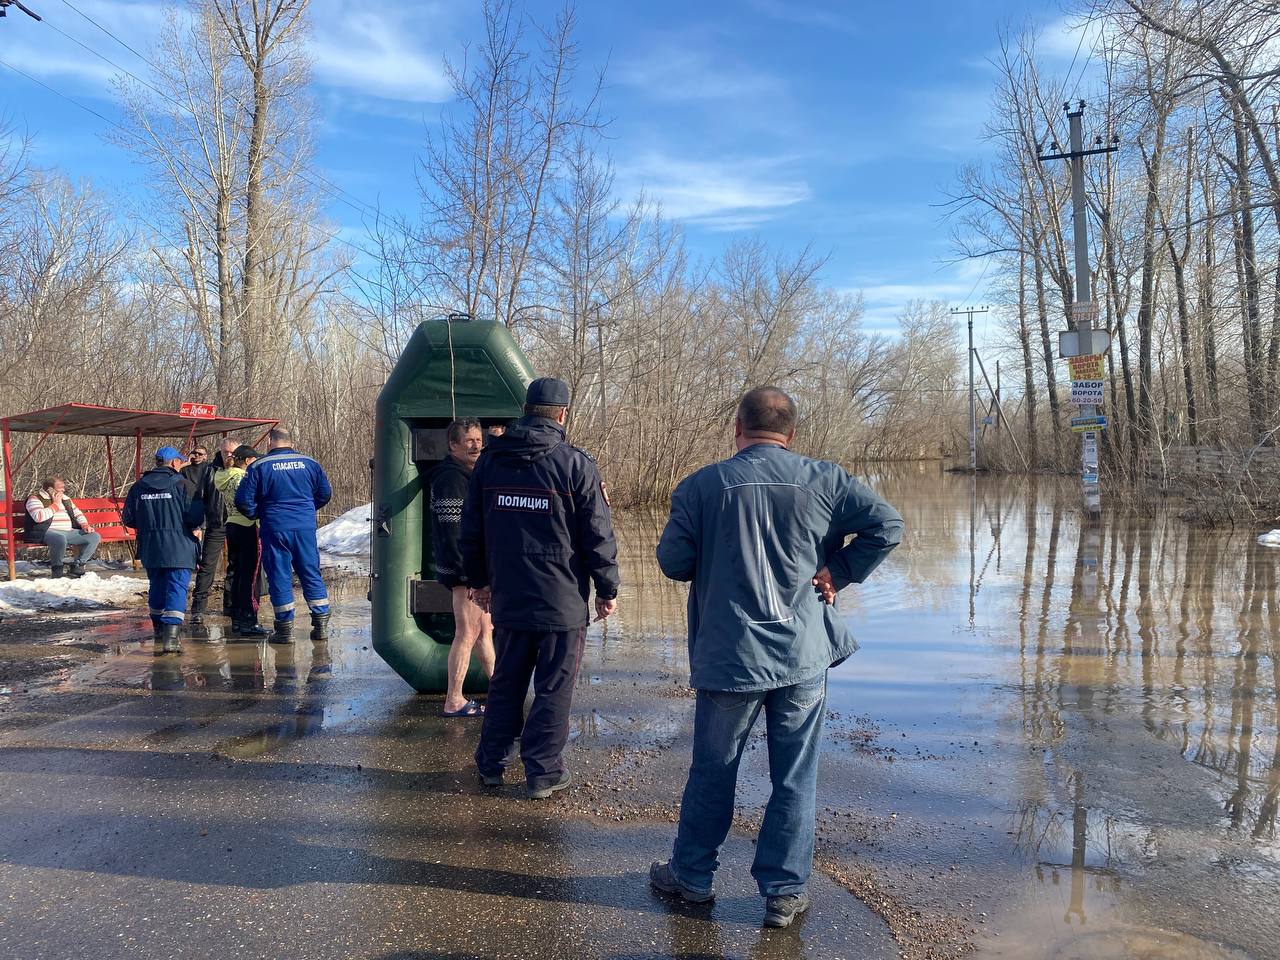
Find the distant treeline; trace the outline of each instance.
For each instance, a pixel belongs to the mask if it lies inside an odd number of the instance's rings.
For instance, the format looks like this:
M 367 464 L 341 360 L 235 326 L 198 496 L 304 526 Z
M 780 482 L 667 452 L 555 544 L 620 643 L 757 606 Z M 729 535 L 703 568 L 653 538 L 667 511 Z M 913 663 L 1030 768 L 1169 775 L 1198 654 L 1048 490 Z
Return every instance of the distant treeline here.
M 1070 180 L 1065 162 L 1038 163 L 1038 154 L 1069 143 L 1063 103 L 1085 99 L 1086 147 L 1119 144 L 1119 151 L 1086 159 L 1094 297 L 1113 342 L 1107 360 L 1105 472 L 1134 478 L 1159 467 L 1169 447 L 1182 444 L 1244 449 L 1273 442 L 1280 414 L 1280 6 L 1248 0 L 1100 0 L 1077 7 L 1086 38 L 1068 76 L 1045 75 L 1034 31 L 1005 34 L 994 62 L 999 77 L 987 133 L 995 156 L 962 169 L 951 201 L 959 255 L 992 259 L 1009 357 L 1022 369 L 1021 402 L 1010 404 L 1014 427 L 1037 464 L 1063 466 L 1077 455 L 1066 423 L 1065 368 L 1056 358 L 1056 332 L 1067 326 L 1073 287 Z M 1012 452 L 992 449 L 993 460 L 1008 462 Z
M 374 400 L 410 331 L 423 320 L 460 312 L 509 325 L 540 373 L 562 376 L 572 386 L 571 436 L 598 454 L 616 502 L 660 502 L 684 473 L 729 452 L 731 409 L 745 387 L 772 381 L 794 392 L 802 408 L 801 449 L 837 459 L 934 457 L 963 443 L 962 347 L 944 303 L 906 304 L 900 337 L 865 332 L 861 297 L 822 286 L 823 256 L 811 250 L 779 252 L 752 238 L 734 240 L 711 263 L 692 260 L 678 227 L 647 197 L 619 200 L 604 145 L 601 84 L 584 84 L 571 9 L 551 23 L 534 24 L 510 1 L 485 3 L 484 31 L 449 72 L 457 98 L 424 142 L 416 175 L 422 202 L 414 216 L 388 215 L 326 180 L 310 161 L 315 126 L 304 46 L 307 0 L 199 0 L 173 18 L 150 55 L 150 77 L 118 77 L 118 97 L 127 119 L 109 137 L 139 159 L 148 178 L 141 198 L 110 197 L 55 170 L 34 170 L 16 124 L 0 130 L 0 409 L 13 413 L 69 399 L 173 410 L 182 399 L 216 403 L 229 415 L 277 417 L 297 427 L 300 445 L 330 468 L 339 509 L 367 499 Z M 57 465 L 87 490 L 106 486 L 100 441 L 50 442 L 19 479 L 22 488 L 41 470 Z M 367 236 L 340 235 L 318 212 L 333 197 L 364 211 Z

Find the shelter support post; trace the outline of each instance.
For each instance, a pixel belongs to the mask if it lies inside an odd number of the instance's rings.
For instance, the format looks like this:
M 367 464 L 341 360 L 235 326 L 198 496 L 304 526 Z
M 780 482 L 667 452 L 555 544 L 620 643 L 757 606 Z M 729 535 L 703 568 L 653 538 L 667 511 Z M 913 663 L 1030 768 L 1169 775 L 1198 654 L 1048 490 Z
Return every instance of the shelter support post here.
M 13 582 L 16 578 L 15 547 L 16 541 L 13 517 L 13 494 L 11 460 L 11 450 L 9 422 L 7 418 L 0 421 L 0 443 L 3 455 L 3 475 L 5 495 L 4 508 L 7 519 L 6 525 L 7 535 L 7 566 L 8 580 Z
M 115 478 L 113 463 L 111 438 L 109 435 L 104 438 L 106 446 L 106 460 L 111 496 L 114 500 L 117 496 L 118 487 Z

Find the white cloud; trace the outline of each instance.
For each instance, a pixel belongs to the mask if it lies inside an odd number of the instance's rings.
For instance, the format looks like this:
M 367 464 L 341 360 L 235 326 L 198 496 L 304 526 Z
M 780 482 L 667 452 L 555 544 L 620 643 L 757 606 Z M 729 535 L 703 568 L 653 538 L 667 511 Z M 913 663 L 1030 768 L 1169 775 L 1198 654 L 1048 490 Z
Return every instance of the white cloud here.
M 649 50 L 643 57 L 625 61 L 612 71 L 611 80 L 640 89 L 657 99 L 668 101 L 730 100 L 745 101 L 781 94 L 785 89 L 780 77 L 753 68 L 747 62 L 707 48 L 670 43 Z
M 969 260 L 944 266 L 933 275 L 937 278 L 916 282 L 900 277 L 874 276 L 848 286 L 845 292 L 862 292 L 865 302 L 864 326 L 870 331 L 897 332 L 899 325 L 897 320 L 908 301 L 916 300 L 948 302 L 955 306 L 984 303 L 988 294 L 983 282 L 989 278 L 985 262 L 978 260 Z
M 1104 27 L 1101 21 L 1085 19 L 1073 15 L 1060 18 L 1045 25 L 1036 42 L 1036 56 L 1052 61 L 1055 67 L 1065 67 L 1075 61 L 1077 68 L 1083 64 L 1102 36 Z
M 356 7 L 333 0 L 314 0 L 308 12 L 309 37 L 307 44 L 317 84 L 371 97 L 411 102 L 441 102 L 450 98 L 451 91 L 445 77 L 442 51 L 448 39 L 441 25 L 447 17 L 428 4 L 390 4 Z M 23 71 L 57 86 L 57 81 L 74 80 L 72 93 L 90 92 L 104 98 L 112 94 L 108 82 L 122 71 L 102 57 L 145 79 L 150 75 L 149 65 L 124 45 L 149 58 L 168 16 L 183 14 L 171 4 L 143 0 L 81 0 L 76 5 L 120 42 L 66 7 L 39 11 L 49 18 L 46 25 L 12 12 L 5 20 L 5 42 L 0 57 Z M 52 24 L 103 56 L 99 57 L 48 27 Z
M 163 4 L 150 2 L 118 2 L 114 0 L 81 0 L 76 6 L 104 29 L 99 28 L 66 6 L 38 10 L 46 19 L 45 23 L 35 22 L 12 8 L 4 22 L 5 44 L 0 49 L 0 57 L 24 72 L 55 85 L 57 81 L 71 80 L 78 89 L 63 92 L 87 92 L 103 98 L 113 95 L 109 83 L 121 70 L 106 61 L 146 78 L 150 67 L 125 45 L 147 56 L 169 13 Z M 76 38 L 83 46 L 60 34 L 57 30 Z
M 809 199 L 812 191 L 804 180 L 779 175 L 784 161 L 727 159 L 712 161 L 676 159 L 655 152 L 619 164 L 617 183 L 622 194 L 637 194 L 642 190 L 661 203 L 666 216 L 688 223 L 696 223 L 714 230 L 739 230 L 754 227 L 774 217 L 781 210 Z
M 852 34 L 859 33 L 856 21 L 858 14 L 857 9 L 850 5 L 845 6 L 837 3 L 832 9 L 824 9 L 814 2 L 796 3 L 791 0 L 751 0 L 750 5 L 758 12 L 769 18 L 810 28 L 814 27 Z
M 443 48 L 445 37 L 437 12 L 427 5 L 402 7 L 341 4 L 336 0 L 323 0 L 311 6 L 312 37 L 308 45 L 316 80 L 323 84 L 376 97 L 413 102 L 443 102 L 452 96 L 444 68 Z M 432 47 L 422 44 L 428 38 L 437 41 Z

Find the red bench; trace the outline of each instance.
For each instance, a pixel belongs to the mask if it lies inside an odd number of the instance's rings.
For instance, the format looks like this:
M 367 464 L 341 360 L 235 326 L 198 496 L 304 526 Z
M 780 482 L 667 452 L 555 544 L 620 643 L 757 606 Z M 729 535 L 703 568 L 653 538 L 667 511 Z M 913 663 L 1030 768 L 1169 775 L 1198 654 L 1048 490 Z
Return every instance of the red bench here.
M 132 545 L 135 540 L 135 532 L 123 524 L 120 513 L 124 502 L 124 498 L 73 498 L 73 502 L 84 515 L 89 524 L 100 536 L 103 544 L 122 542 Z M 12 512 L 0 511 L 0 553 L 8 549 L 10 524 L 14 532 L 14 545 L 15 553 L 24 549 L 45 549 L 43 544 L 23 542 L 23 533 L 26 520 L 25 500 L 14 501 Z

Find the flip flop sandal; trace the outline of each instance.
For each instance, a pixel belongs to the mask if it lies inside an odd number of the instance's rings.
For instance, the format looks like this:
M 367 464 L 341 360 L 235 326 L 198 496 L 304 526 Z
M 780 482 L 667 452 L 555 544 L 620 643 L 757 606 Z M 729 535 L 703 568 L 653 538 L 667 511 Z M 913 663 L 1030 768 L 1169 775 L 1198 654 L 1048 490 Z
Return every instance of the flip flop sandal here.
M 484 706 L 473 700 L 468 700 L 463 707 L 455 711 L 441 711 L 440 716 L 446 718 L 463 718 L 478 717 L 484 715 Z

